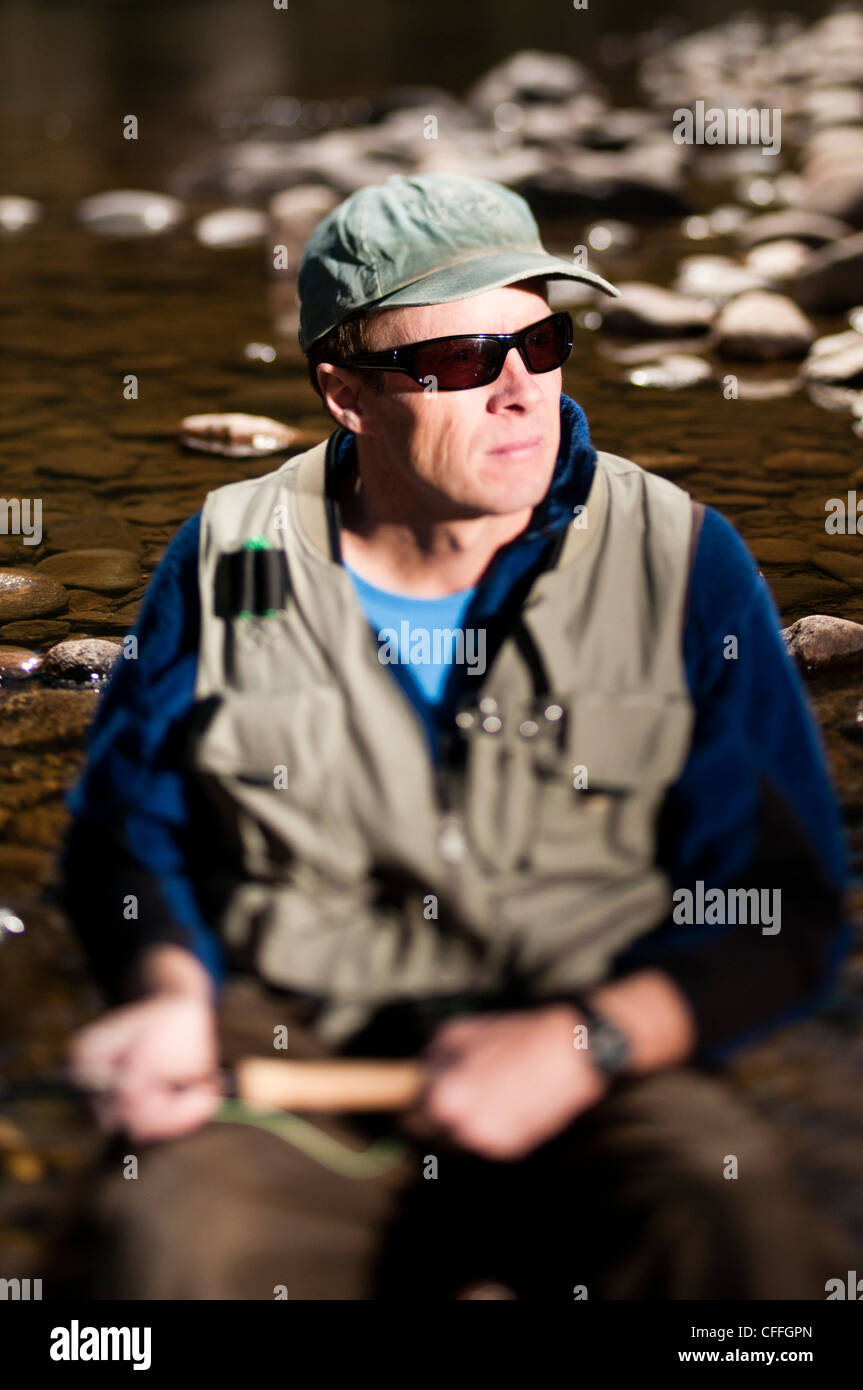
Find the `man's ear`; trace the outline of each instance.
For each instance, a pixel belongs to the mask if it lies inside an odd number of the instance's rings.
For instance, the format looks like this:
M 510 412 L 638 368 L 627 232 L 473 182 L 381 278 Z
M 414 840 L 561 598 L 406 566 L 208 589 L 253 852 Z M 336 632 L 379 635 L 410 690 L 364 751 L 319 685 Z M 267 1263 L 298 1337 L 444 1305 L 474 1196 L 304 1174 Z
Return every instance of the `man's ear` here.
M 360 394 L 359 373 L 333 363 L 323 362 L 318 364 L 316 371 L 319 385 L 326 407 L 334 419 L 347 430 L 355 434 L 369 434 L 368 419 Z

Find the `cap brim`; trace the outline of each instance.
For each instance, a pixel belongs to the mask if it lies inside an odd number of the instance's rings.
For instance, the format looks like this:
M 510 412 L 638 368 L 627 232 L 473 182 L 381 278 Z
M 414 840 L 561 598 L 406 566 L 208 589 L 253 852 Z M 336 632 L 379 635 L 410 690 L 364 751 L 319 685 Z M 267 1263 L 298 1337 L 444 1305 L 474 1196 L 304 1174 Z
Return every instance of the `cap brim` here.
M 375 308 L 437 304 L 468 298 L 533 277 L 564 278 L 585 283 L 614 297 L 618 297 L 621 291 L 595 273 L 543 252 L 514 251 L 500 252 L 473 257 L 432 273 L 384 296 L 366 307 Z

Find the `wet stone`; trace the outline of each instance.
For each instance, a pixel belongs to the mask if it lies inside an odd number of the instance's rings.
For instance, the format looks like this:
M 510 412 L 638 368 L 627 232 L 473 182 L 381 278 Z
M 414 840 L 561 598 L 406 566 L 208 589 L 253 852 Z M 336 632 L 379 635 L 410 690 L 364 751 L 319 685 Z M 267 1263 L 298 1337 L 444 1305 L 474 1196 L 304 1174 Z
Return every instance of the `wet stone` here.
M 8 645 L 0 645 L 0 684 L 6 685 L 31 678 L 39 669 L 42 659 L 39 654 L 23 647 Z
M 30 571 L 11 569 L 0 569 L 0 623 L 6 623 L 65 611 L 68 605 L 68 595 L 62 583 L 55 577 Z
M 665 356 L 654 362 L 634 366 L 627 374 L 627 380 L 634 385 L 647 388 L 678 389 L 694 385 L 712 379 L 712 370 L 709 363 L 698 357 L 686 354 L 673 354 Z
M 816 382 L 839 385 L 849 388 L 863 387 L 863 334 L 850 330 L 846 333 L 830 336 L 835 340 L 823 339 L 816 343 L 801 369 L 807 380 Z
M 704 332 L 710 327 L 713 312 L 704 303 L 658 286 L 643 282 L 626 282 L 618 285 L 620 298 L 609 304 L 602 304 L 603 326 L 616 333 L 653 337 L 661 335 L 667 336 L 686 335 Z
M 88 515 L 58 518 L 47 523 L 44 548 L 47 553 L 94 549 L 114 549 L 137 550 L 139 545 L 133 529 L 124 519 L 100 513 Z
M 0 197 L 0 228 L 7 232 L 17 232 L 33 225 L 41 218 L 42 212 L 41 205 L 32 199 L 19 196 L 8 195 Z
M 68 640 L 53 646 L 45 655 L 42 665 L 42 676 L 50 680 L 74 681 L 78 683 L 91 684 L 106 680 L 110 675 L 114 666 L 122 654 L 122 643 L 93 638 L 80 640 Z
M 804 669 L 816 670 L 863 658 L 863 625 L 830 615 L 817 614 L 803 617 L 784 630 L 782 634 L 791 655 Z
M 196 239 L 204 246 L 216 249 L 227 249 L 248 247 L 262 240 L 270 226 L 268 216 L 256 209 L 235 207 L 221 209 L 205 215 L 196 222 L 194 230 Z
M 77 206 L 77 218 L 88 230 L 110 236 L 128 236 L 155 235 L 168 230 L 177 225 L 183 218 L 183 206 L 177 199 L 160 193 L 141 190 L 113 190 L 84 199 Z
M 783 295 L 756 290 L 735 298 L 721 311 L 716 326 L 717 338 L 716 349 L 723 357 L 751 360 L 768 360 L 805 355 L 815 337 L 814 327 L 792 300 Z
M 3 717 L 0 721 L 0 748 L 55 747 L 59 744 L 80 740 L 99 706 L 94 694 L 91 690 L 75 691 L 30 688 L 11 692 L 3 698 Z
M 204 414 L 185 417 L 179 424 L 180 441 L 188 448 L 235 458 L 257 457 L 287 449 L 300 440 L 300 431 L 269 418 L 238 413 Z
M 44 620 L 37 619 L 30 621 L 22 621 L 7 623 L 0 627 L 0 640 L 8 642 L 19 642 L 42 643 L 59 641 L 67 635 L 70 629 L 69 622 L 48 619 Z
M 51 575 L 67 585 L 109 594 L 125 592 L 134 587 L 140 577 L 140 570 L 137 556 L 130 551 L 110 548 L 91 548 L 62 552 L 51 556 L 39 562 L 37 569 L 41 574 Z

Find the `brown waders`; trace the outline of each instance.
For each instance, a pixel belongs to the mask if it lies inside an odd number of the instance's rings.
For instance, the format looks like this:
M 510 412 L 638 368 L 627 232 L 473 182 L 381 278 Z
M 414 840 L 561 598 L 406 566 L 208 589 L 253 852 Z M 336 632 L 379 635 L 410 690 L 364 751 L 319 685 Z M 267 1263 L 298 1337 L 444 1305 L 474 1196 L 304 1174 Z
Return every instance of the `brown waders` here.
M 179 1140 L 154 1145 L 112 1144 L 92 1180 L 84 1217 L 68 1235 L 54 1291 L 100 1298 L 187 1299 L 450 1299 L 477 1282 L 503 1283 L 521 1299 L 824 1299 L 827 1279 L 844 1276 L 854 1260 L 843 1235 L 810 1207 L 785 1167 L 780 1135 L 736 1097 L 724 1082 L 693 1069 L 677 1068 L 624 1082 L 565 1131 L 518 1163 L 491 1162 L 436 1141 L 421 1143 L 398 1135 L 401 1151 L 387 1151 L 383 1130 L 398 1134 L 388 1117 L 288 1117 L 289 1139 L 252 1125 L 217 1121 Z M 221 1016 L 225 1061 L 271 1049 L 274 1025 L 287 1024 L 292 1059 L 325 1053 L 288 998 L 247 979 L 232 981 L 225 991 Z M 123 1178 L 123 1159 L 137 1152 L 138 1178 Z M 79 1269 L 70 1282 L 62 1271 L 71 1254 Z M 724 1178 L 731 1154 L 737 1158 L 738 1178 Z

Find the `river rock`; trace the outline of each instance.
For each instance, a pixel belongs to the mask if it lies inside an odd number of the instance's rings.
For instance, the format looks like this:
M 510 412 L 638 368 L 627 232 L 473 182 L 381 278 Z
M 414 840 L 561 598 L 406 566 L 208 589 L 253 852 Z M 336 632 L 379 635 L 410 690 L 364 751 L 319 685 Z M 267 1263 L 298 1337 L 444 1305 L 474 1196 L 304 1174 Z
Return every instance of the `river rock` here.
M 745 259 L 746 267 L 766 281 L 782 282 L 793 278 L 807 261 L 809 254 L 809 249 L 804 243 L 788 238 L 761 243 L 748 252 Z
M 830 615 L 818 614 L 801 618 L 782 631 L 789 652 L 801 667 L 808 670 L 819 670 L 863 657 L 863 625 Z
M 672 145 L 664 136 L 661 142 L 646 139 L 620 152 L 577 149 L 569 154 L 559 154 L 550 160 L 543 151 L 543 168 L 522 178 L 513 178 L 510 185 L 529 201 L 536 214 L 543 216 L 677 217 L 692 212 L 692 204 L 684 185 L 684 159 L 680 152 L 684 147 Z
M 739 245 L 746 250 L 770 241 L 790 239 L 804 243 L 812 249 L 835 242 L 853 233 L 853 228 L 847 223 L 820 213 L 796 208 L 791 208 L 762 214 L 749 219 L 738 228 L 735 235 Z
M 88 230 L 109 236 L 128 237 L 157 234 L 170 230 L 181 222 L 184 215 L 183 205 L 177 199 L 160 193 L 141 190 L 114 190 L 92 196 L 80 201 L 76 208 L 78 219 Z
M 302 432 L 272 419 L 240 413 L 204 414 L 185 417 L 178 426 L 181 441 L 186 448 L 235 458 L 259 457 L 288 449 L 300 440 Z
M 44 550 L 49 553 L 96 548 L 139 550 L 139 542 L 132 527 L 123 518 L 104 513 L 91 513 L 78 516 L 57 517 L 48 521 L 44 543 Z
M 820 132 L 808 145 L 799 188 L 793 199 L 796 206 L 806 210 L 817 211 L 847 222 L 857 228 L 863 226 L 863 127 L 834 127 Z
M 70 622 L 47 619 L 37 619 L 30 621 L 17 621 L 3 624 L 0 628 L 0 640 L 18 643 L 45 643 L 56 642 L 67 636 L 70 630 Z
M 788 287 L 788 291 L 803 308 L 826 312 L 836 310 L 851 309 L 863 299 L 863 231 L 812 252 Z
M 0 748 L 20 748 L 36 746 L 50 746 L 53 751 L 59 744 L 80 740 L 96 711 L 99 704 L 91 691 L 69 691 L 31 688 L 8 693 L 3 702 L 3 719 L 0 723 Z
M 668 354 L 657 361 L 636 366 L 627 372 L 626 377 L 631 384 L 643 387 L 669 389 L 678 389 L 694 385 L 712 378 L 712 370 L 709 364 L 697 356 L 686 354 Z
M 140 570 L 137 556 L 131 551 L 111 548 L 89 548 L 58 553 L 40 561 L 36 568 L 40 574 L 47 574 L 59 580 L 67 586 L 110 594 L 126 592 L 137 584 L 140 578 Z
M 199 243 L 210 248 L 229 249 L 251 246 L 263 239 L 269 227 L 269 220 L 265 213 L 253 208 L 234 207 L 221 209 L 205 215 L 195 223 L 194 234 Z
M 8 645 L 0 645 L 0 685 L 6 684 L 31 678 L 39 669 L 42 659 L 39 654 L 23 647 Z
M 617 284 L 621 296 L 611 303 L 602 305 L 603 326 L 616 333 L 639 336 L 684 336 L 704 332 L 710 327 L 712 313 L 710 305 L 650 283 L 629 281 Z
M 41 205 L 32 199 L 18 196 L 7 195 L 0 197 L 0 228 L 7 232 L 15 232 L 31 226 L 40 220 L 42 213 Z
M 524 50 L 514 54 L 489 70 L 468 91 L 466 99 L 469 106 L 489 117 L 500 103 L 511 102 L 521 104 L 532 103 L 565 102 L 580 91 L 596 89 L 597 85 L 588 68 L 567 55 L 530 50 Z
M 723 357 L 765 361 L 788 357 L 804 356 L 815 337 L 815 328 L 793 301 L 783 295 L 755 289 L 731 301 L 721 310 L 716 326 L 716 350 Z
M 749 290 L 764 287 L 765 278 L 750 267 L 744 266 L 730 256 L 701 254 L 684 257 L 679 264 L 673 287 L 674 292 L 693 299 L 708 300 L 719 308 L 733 298 Z
M 0 569 L 0 622 L 5 623 L 64 611 L 68 605 L 68 596 L 65 588 L 56 578 L 30 570 Z
M 107 679 L 122 654 L 122 643 L 101 639 L 89 638 L 62 642 L 50 648 L 45 655 L 42 667 L 42 675 L 49 679 L 71 680 L 82 683 L 97 683 Z
M 829 336 L 816 342 L 801 368 L 802 374 L 809 381 L 853 388 L 863 387 L 863 335 L 853 330 L 844 333 Z

